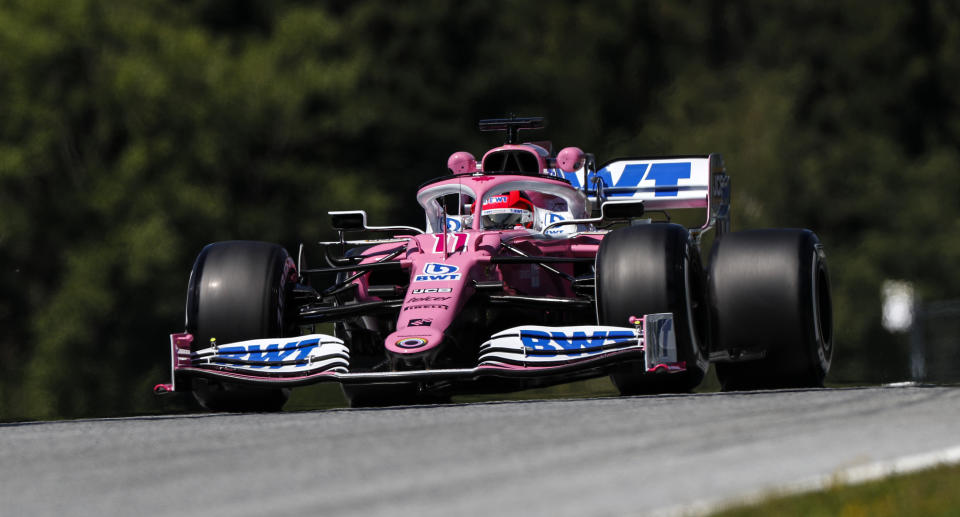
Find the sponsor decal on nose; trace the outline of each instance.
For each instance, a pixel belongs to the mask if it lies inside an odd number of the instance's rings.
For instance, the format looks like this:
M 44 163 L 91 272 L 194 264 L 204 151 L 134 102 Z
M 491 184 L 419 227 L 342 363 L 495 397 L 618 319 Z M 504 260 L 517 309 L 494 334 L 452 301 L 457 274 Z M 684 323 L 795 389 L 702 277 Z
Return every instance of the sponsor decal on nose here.
M 461 276 L 459 272 L 459 267 L 453 265 L 437 263 L 426 263 L 421 274 L 415 276 L 414 282 L 435 281 L 448 281 L 459 280 Z
M 407 337 L 398 339 L 395 343 L 395 346 L 406 349 L 411 349 L 418 348 L 422 347 L 427 344 L 428 340 L 422 337 Z
M 445 310 L 449 308 L 449 306 L 445 304 L 420 304 L 422 305 L 407 306 L 402 309 L 405 311 L 409 310 L 432 309 L 441 309 Z
M 407 300 L 408 303 L 429 302 L 440 302 L 449 300 L 452 297 L 428 296 L 424 296 L 422 297 L 414 297 Z

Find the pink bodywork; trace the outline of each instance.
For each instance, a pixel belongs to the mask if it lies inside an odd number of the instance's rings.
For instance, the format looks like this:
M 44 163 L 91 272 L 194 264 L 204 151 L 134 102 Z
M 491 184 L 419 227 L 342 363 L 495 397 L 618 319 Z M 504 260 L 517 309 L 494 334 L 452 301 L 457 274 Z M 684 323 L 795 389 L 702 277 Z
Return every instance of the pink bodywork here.
M 454 321 L 474 293 L 473 282 L 503 281 L 506 294 L 534 293 L 538 296 L 574 297 L 570 284 L 535 264 L 513 266 L 501 269 L 490 263 L 491 257 L 502 254 L 517 256 L 499 245 L 504 241 L 528 255 L 594 258 L 603 233 L 588 233 L 569 238 L 549 238 L 531 229 L 483 230 L 480 217 L 474 217 L 471 226 L 454 233 L 444 231 L 411 236 L 405 255 L 398 256 L 410 275 L 410 283 L 398 318 L 396 331 L 386 337 L 384 347 L 393 355 L 402 357 L 432 353 L 443 342 L 446 330 Z M 580 194 L 576 189 L 562 181 L 548 176 L 534 177 L 518 175 L 460 175 L 424 186 L 418 196 L 422 204 L 428 201 L 420 194 L 452 186 L 470 193 L 473 199 L 484 199 L 489 195 L 499 193 L 505 184 L 549 185 L 554 192 L 564 188 L 572 199 Z M 358 278 L 358 301 L 374 301 L 380 299 L 367 294 L 366 285 L 368 275 Z M 370 249 L 364 254 L 372 256 L 363 263 L 375 262 L 380 252 L 395 248 L 396 244 L 384 244 Z M 568 264 L 553 264 L 556 269 L 572 275 L 572 266 Z
M 447 165 L 448 169 L 454 174 L 467 174 L 476 172 L 477 168 L 477 162 L 473 155 L 465 151 L 460 151 L 451 155 L 448 160 Z
M 574 172 L 581 168 L 583 165 L 585 154 L 579 147 L 568 147 L 561 150 L 558 154 L 556 160 L 557 166 L 562 170 L 566 172 Z

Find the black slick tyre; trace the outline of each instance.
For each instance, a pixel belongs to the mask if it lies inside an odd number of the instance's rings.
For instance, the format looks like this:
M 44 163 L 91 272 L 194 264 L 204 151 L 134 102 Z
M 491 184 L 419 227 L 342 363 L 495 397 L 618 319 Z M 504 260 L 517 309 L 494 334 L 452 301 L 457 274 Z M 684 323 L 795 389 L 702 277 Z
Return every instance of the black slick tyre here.
M 295 327 L 287 313 L 288 288 L 296 282 L 296 266 L 285 249 L 279 245 L 252 241 L 229 241 L 210 244 L 201 251 L 193 267 L 188 288 L 186 319 L 187 331 L 194 336 L 192 350 L 207 348 L 213 338 L 220 344 L 260 338 L 280 337 L 294 334 Z M 214 411 L 280 411 L 289 397 L 289 389 L 257 387 L 200 378 L 193 381 L 193 395 L 204 408 Z
M 761 359 L 738 362 L 718 362 L 715 369 L 724 391 L 761 389 L 821 387 L 830 366 L 834 347 L 831 294 L 825 254 L 817 236 L 809 230 L 793 229 L 766 229 L 738 232 L 721 236 L 712 249 L 708 280 L 714 327 L 713 350 L 728 352 L 733 359 L 765 354 Z
M 649 224 L 622 228 L 612 232 L 603 239 L 596 258 L 596 299 L 599 324 L 628 327 L 630 316 L 669 312 L 673 314 L 679 361 L 687 363 L 685 372 L 648 374 L 642 362 L 622 365 L 611 373 L 611 380 L 623 395 L 675 392 L 689 392 L 703 380 L 707 366 L 703 353 L 709 325 L 709 316 L 704 283 L 704 275 L 698 252 L 691 242 L 687 230 L 677 224 Z

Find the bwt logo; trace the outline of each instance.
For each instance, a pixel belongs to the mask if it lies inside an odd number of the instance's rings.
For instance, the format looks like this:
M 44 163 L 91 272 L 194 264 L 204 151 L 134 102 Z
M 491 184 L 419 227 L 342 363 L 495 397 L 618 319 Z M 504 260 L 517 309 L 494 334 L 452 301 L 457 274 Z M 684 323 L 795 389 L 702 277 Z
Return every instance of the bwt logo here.
M 422 282 L 423 281 L 452 281 L 461 279 L 458 266 L 436 263 L 428 263 L 424 266 L 422 274 L 415 276 L 414 281 Z
M 680 179 L 691 179 L 691 162 L 680 162 L 676 163 L 632 163 L 625 165 L 623 171 L 615 183 L 610 170 L 606 168 L 597 171 L 595 175 L 603 180 L 604 187 L 639 187 L 642 181 L 653 181 L 655 187 L 678 187 Z M 663 188 L 656 191 L 655 197 L 678 197 L 679 188 Z M 632 192 L 616 192 L 609 194 L 609 197 L 627 197 L 632 196 Z M 566 175 L 573 185 L 580 188 L 579 179 L 574 175 Z M 588 184 L 592 185 L 592 175 L 588 180 Z
M 225 359 L 254 362 L 271 363 L 277 364 L 244 365 L 253 368 L 280 368 L 284 366 L 279 362 L 304 360 L 308 358 L 313 350 L 317 349 L 319 345 L 319 338 L 300 341 L 293 341 L 283 344 L 274 344 L 262 345 L 258 344 L 245 346 L 223 346 L 218 348 L 216 356 L 211 360 L 215 363 L 230 364 Z M 310 364 L 308 364 L 298 365 L 306 367 Z
M 586 332 L 575 331 L 570 333 L 560 332 L 549 332 L 533 330 L 523 330 L 521 334 L 521 341 L 525 347 L 532 350 L 547 351 L 567 351 L 597 348 L 601 347 L 609 341 L 616 343 L 637 340 L 633 331 L 595 331 L 588 337 Z
M 564 216 L 554 213 L 550 213 L 548 217 L 544 219 L 546 224 L 550 224 L 559 221 L 565 220 Z M 556 235 L 564 233 L 567 230 L 563 227 L 555 227 L 546 231 L 546 235 Z

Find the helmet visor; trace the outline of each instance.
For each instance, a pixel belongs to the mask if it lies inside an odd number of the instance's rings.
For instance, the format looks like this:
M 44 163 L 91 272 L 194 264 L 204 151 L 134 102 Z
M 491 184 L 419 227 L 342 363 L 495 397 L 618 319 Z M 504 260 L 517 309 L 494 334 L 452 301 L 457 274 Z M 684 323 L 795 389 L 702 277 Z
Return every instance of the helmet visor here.
M 517 208 L 497 208 L 491 209 L 483 210 L 482 215 L 484 228 L 511 228 L 518 225 L 522 225 L 528 222 L 532 221 L 532 215 L 529 211 Z

